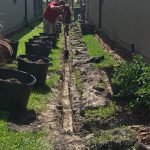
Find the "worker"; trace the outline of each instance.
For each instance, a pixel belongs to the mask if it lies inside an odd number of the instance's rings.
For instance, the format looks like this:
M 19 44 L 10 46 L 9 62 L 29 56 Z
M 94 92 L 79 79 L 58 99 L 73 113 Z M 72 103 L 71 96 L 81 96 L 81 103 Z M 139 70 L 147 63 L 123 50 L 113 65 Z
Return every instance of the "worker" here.
M 64 10 L 65 2 L 66 1 L 60 0 L 57 2 L 53 1 L 49 3 L 44 13 L 43 21 L 44 27 L 44 32 L 47 33 L 55 33 L 56 31 L 56 23 L 59 16 L 63 14 Z
M 64 31 L 68 36 L 69 32 L 69 25 L 71 22 L 71 12 L 70 8 L 68 4 L 66 4 L 64 8 L 63 19 L 64 27 Z

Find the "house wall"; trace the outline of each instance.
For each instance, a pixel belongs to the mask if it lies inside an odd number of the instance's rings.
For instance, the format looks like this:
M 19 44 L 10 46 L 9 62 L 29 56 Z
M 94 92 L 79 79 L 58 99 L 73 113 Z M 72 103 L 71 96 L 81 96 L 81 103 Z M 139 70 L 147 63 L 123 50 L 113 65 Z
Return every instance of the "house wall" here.
M 15 26 L 20 25 L 23 21 L 24 23 L 24 0 L 18 0 L 16 4 L 13 4 L 13 0 L 3 0 L 5 1 L 0 1 L 0 22 L 3 26 L 5 31 L 6 31 L 14 27 Z
M 11 32 L 21 26 L 25 23 L 25 0 L 16 0 L 16 3 L 14 3 L 14 0 L 0 0 L 0 24 L 2 24 L 4 28 L 4 31 L 8 33 Z M 27 16 L 29 21 L 33 19 L 34 19 L 34 13 L 33 0 L 27 0 Z M 35 1 L 39 1 L 41 0 L 37 0 Z
M 88 19 L 91 24 L 95 24 L 96 27 L 99 27 L 99 0 L 89 0 L 88 3 L 88 7 L 87 5 L 88 9 Z
M 130 48 L 130 43 L 134 43 L 135 45 L 136 50 L 141 52 L 144 56 L 150 60 L 150 11 L 149 7 L 150 5 L 150 1 L 148 0 L 99 0 L 103 3 L 101 3 L 102 7 L 101 14 L 101 26 L 104 31 L 112 38 L 119 42 L 124 46 L 127 48 Z M 97 4 L 97 0 L 89 0 L 91 4 L 93 1 L 96 5 Z M 94 20 L 95 24 L 97 21 L 97 16 L 95 15 L 96 16 Z M 95 13 L 96 14 L 97 9 L 94 9 L 94 6 L 92 6 Z M 91 10 L 90 12 L 89 10 L 90 15 L 89 16 L 93 15 L 92 14 Z M 93 20 L 89 19 L 92 24 Z
M 34 8 L 33 10 L 34 6 L 33 0 L 27 0 L 27 14 L 28 20 L 32 20 L 33 17 L 34 19 Z

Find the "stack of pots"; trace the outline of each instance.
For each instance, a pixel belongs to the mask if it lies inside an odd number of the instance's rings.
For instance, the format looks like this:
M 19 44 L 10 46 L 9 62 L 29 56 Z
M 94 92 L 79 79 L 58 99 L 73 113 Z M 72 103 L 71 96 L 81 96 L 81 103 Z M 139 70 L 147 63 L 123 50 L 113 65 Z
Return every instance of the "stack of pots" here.
M 59 22 L 57 22 L 56 27 L 56 33 L 60 33 L 61 31 L 62 24 Z
M 93 25 L 86 23 L 82 23 L 80 24 L 81 28 L 81 31 L 83 35 L 89 34 L 93 34 L 94 32 L 94 25 Z
M 11 40 L 9 43 L 13 50 L 13 55 L 12 53 L 11 59 L 16 59 L 17 51 L 18 49 L 19 41 L 15 41 Z
M 32 75 L 28 73 L 21 71 L 13 69 L 5 69 L 1 68 L 0 71 L 0 110 L 15 111 L 24 111 L 27 109 L 27 105 L 31 92 L 36 81 L 36 78 Z M 18 47 L 19 42 L 18 41 L 8 40 L 8 42 L 12 48 L 13 50 L 12 56 L 11 56 L 8 58 L 9 60 L 16 59 L 16 58 Z
M 36 78 L 36 82 L 35 85 L 38 86 L 45 85 L 46 78 L 48 70 L 49 65 L 51 65 L 51 63 L 48 57 L 51 51 L 51 48 L 55 48 L 56 46 L 58 36 L 59 38 L 59 34 L 58 32 L 56 33 L 51 33 L 53 34 L 47 33 L 41 33 L 38 35 L 32 37 L 29 41 L 25 43 L 25 45 L 26 51 L 25 49 L 26 55 L 20 55 L 18 58 L 18 68 L 19 70 L 27 72 L 31 74 Z M 59 25 L 60 27 L 58 27 L 61 28 L 60 23 Z M 59 29 L 59 33 L 61 30 Z
M 60 26 L 60 24 L 58 28 L 57 26 L 57 33 L 51 34 L 43 33 L 39 33 L 41 34 L 37 36 L 33 36 L 33 38 L 29 39 L 29 41 L 25 43 L 26 53 L 26 55 L 22 55 L 18 56 L 18 70 L 10 69 L 0 69 L 0 109 L 2 110 L 19 111 L 23 111 L 27 109 L 27 105 L 29 98 L 30 95 L 34 86 L 41 86 L 45 85 L 46 78 L 48 70 L 49 65 L 51 65 L 51 63 L 48 57 L 51 51 L 52 46 L 54 48 L 56 47 L 57 39 L 59 36 L 59 32 L 61 31 Z M 10 41 L 9 45 L 11 45 L 13 50 L 13 54 L 11 58 L 16 58 L 16 56 L 18 48 L 18 41 Z
M 48 70 L 48 68 L 51 63 L 49 59 L 48 59 L 50 52 L 51 54 L 51 49 L 53 45 L 57 43 L 55 42 L 54 44 L 54 38 L 51 36 L 45 34 L 45 35 L 41 33 L 40 35 L 34 36 L 30 39 L 29 40 L 29 41 L 25 43 L 25 49 L 26 55 L 20 55 L 18 58 L 18 69 L 22 71 L 28 72 L 28 73 L 33 75 L 36 79 L 35 87 L 36 86 L 41 86 L 45 85 L 46 78 Z

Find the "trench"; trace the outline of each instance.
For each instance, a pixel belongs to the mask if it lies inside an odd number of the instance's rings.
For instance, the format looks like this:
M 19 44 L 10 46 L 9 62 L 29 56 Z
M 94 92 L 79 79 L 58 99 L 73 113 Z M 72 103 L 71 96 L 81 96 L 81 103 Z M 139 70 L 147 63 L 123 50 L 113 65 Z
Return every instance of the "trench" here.
M 70 77 L 70 66 L 69 61 L 65 61 L 64 64 L 64 81 L 63 85 L 62 98 L 61 100 L 63 108 L 62 113 L 63 111 L 62 115 L 63 113 L 63 128 L 65 132 L 73 132 L 73 126 L 72 111 L 70 97 L 69 87 Z M 68 51 L 68 43 L 69 37 L 65 36 L 64 37 L 64 53 L 67 49 Z

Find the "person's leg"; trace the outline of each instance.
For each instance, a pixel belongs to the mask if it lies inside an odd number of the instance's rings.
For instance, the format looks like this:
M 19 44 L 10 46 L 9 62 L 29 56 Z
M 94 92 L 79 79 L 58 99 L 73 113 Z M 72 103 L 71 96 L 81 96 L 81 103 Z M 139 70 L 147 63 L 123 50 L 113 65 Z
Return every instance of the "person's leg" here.
M 65 23 L 64 26 L 64 31 L 68 36 L 69 34 L 69 24 Z
M 52 33 L 56 33 L 56 22 L 51 23 L 50 21 L 49 26 L 49 32 Z
M 49 33 L 49 22 L 45 19 L 43 19 L 43 27 L 44 33 Z

